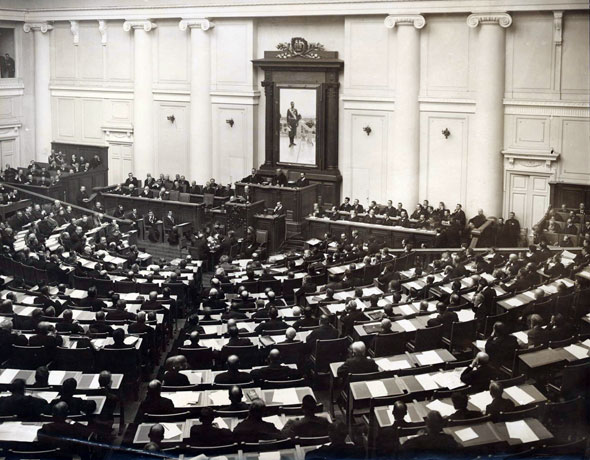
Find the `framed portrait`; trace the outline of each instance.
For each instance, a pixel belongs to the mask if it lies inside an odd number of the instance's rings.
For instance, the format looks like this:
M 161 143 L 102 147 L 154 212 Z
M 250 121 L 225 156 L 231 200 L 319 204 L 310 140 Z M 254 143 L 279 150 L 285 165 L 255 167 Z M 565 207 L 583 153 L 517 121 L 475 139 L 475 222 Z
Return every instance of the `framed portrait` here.
M 279 162 L 283 164 L 307 166 L 317 166 L 317 137 L 318 133 L 317 124 L 317 106 L 318 92 L 316 87 L 309 88 L 279 87 Z
M 9 78 L 16 78 L 15 52 L 15 32 L 14 28 L 0 28 L 0 78 L 4 79 Z

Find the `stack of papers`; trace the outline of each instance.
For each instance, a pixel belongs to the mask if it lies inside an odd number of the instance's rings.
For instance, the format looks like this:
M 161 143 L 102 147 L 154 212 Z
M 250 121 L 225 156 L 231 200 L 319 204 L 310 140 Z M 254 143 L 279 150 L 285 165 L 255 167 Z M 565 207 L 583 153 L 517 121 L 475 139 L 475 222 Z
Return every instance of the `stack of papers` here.
M 183 433 L 176 423 L 161 423 L 161 424 L 164 428 L 164 439 L 168 439 L 168 440 L 176 438 L 179 436 L 183 437 L 182 436 Z
M 454 372 L 450 371 L 452 372 L 436 373 L 432 375 L 435 382 L 442 388 L 447 388 L 450 390 L 461 387 L 465 385 L 460 378 L 460 372 Z
M 382 381 L 378 380 L 373 380 L 367 381 L 365 383 L 371 395 L 371 397 L 375 398 L 379 397 L 388 396 L 388 391 L 385 385 Z
M 454 407 L 450 404 L 448 404 L 438 400 L 434 400 L 426 405 L 427 408 L 432 411 L 438 411 L 443 417 L 447 417 L 455 413 Z
M 487 406 L 492 402 L 492 398 L 488 390 L 478 393 L 469 396 L 469 402 L 478 408 L 480 411 L 485 412 Z
M 295 388 L 286 388 L 284 389 L 275 389 L 273 392 L 272 402 L 276 404 L 291 405 L 299 404 L 300 400 Z
M 415 356 L 421 365 L 430 365 L 437 364 L 445 362 L 438 354 L 435 350 L 429 350 Z
M 212 403 L 213 406 L 220 406 L 229 405 L 230 401 L 228 396 L 228 392 L 223 390 L 217 390 L 213 391 L 210 391 L 208 394 L 209 398 Z
M 587 349 L 578 345 L 574 344 L 573 344 L 566 347 L 564 347 L 564 350 L 568 352 L 574 356 L 578 359 L 583 359 L 589 356 L 590 355 L 590 351 Z
M 431 375 L 427 374 L 417 374 L 419 375 L 415 375 L 415 377 L 419 384 L 427 391 L 438 389 L 439 387 L 438 385 Z
M 534 442 L 539 440 L 539 439 L 534 432 L 524 420 L 517 420 L 519 421 L 506 422 L 506 426 L 508 433 L 509 437 L 513 439 L 520 439 L 523 443 Z
M 400 328 L 401 327 L 405 330 L 403 331 L 409 332 L 416 331 L 416 327 L 408 320 L 404 319 L 405 320 L 400 320 L 396 322 L 399 324 Z
M 520 405 L 526 405 L 531 403 L 536 400 L 524 390 L 517 386 L 513 386 L 504 389 L 504 392 L 514 400 Z
M 478 437 L 477 433 L 471 428 L 466 428 L 459 430 L 455 431 L 455 435 L 463 442 L 465 442 L 469 441 Z

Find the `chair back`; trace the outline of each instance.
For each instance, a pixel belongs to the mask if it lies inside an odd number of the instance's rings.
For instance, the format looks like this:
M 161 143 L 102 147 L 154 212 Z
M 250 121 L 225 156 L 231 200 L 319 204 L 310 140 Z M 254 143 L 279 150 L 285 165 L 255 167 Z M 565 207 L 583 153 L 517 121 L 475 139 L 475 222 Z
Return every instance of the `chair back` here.
M 494 418 L 498 421 L 509 421 L 522 420 L 528 418 L 538 418 L 541 414 L 541 404 L 537 404 L 525 409 L 508 412 L 501 412 Z
M 273 389 L 290 388 L 294 388 L 306 386 L 306 383 L 304 377 L 299 379 L 287 380 L 263 380 L 261 383 L 261 389 Z
M 294 296 L 293 291 L 300 288 L 302 284 L 302 278 L 295 278 L 293 279 L 285 279 L 282 284 L 282 294 L 284 298 L 291 300 Z
M 254 280 L 250 281 L 246 280 L 239 283 L 238 286 L 244 286 L 247 291 L 252 293 L 256 293 L 260 292 L 259 284 L 258 280 Z
M 190 418 L 190 411 L 178 411 L 178 412 L 163 414 L 155 414 L 147 413 L 143 414 L 143 420 L 146 422 L 162 423 L 163 422 L 171 422 L 184 421 Z
M 588 388 L 590 388 L 590 361 L 578 364 L 571 364 L 564 366 L 561 389 L 561 394 L 567 398 L 583 395 L 588 392 Z
M 213 206 L 214 202 L 214 194 L 208 193 L 204 193 L 203 196 L 203 202 L 205 206 Z
M 285 439 L 277 440 L 262 441 L 257 442 L 259 443 L 250 443 L 248 442 L 242 443 L 242 450 L 245 452 L 259 452 L 278 451 L 282 449 L 287 449 L 293 447 L 293 441 L 289 438 Z
M 13 344 L 10 362 L 11 363 L 10 367 L 19 369 L 27 369 L 32 370 L 42 365 L 47 364 L 48 359 L 45 347 L 41 346 L 22 346 Z
M 405 352 L 406 348 L 406 344 L 411 336 L 408 332 L 395 332 L 390 334 L 376 335 L 374 338 L 372 346 L 369 352 L 373 357 L 378 357 L 401 354 Z
M 484 415 L 479 417 L 478 417 L 465 420 L 466 419 L 454 420 L 448 420 L 447 422 L 447 426 L 449 427 L 467 425 L 465 424 L 473 425 L 490 422 L 492 418 L 491 415 Z
M 297 364 L 301 361 L 305 348 L 305 343 L 301 342 L 295 342 L 293 343 L 279 343 L 275 344 L 271 347 L 279 350 L 281 357 L 282 362 L 286 364 Z
M 526 375 L 522 374 L 517 376 L 509 378 L 503 379 L 495 379 L 494 381 L 501 384 L 503 389 L 504 388 L 510 387 L 512 386 L 523 385 L 526 381 Z
M 224 364 L 229 356 L 234 355 L 238 356 L 240 361 L 240 367 L 244 369 L 249 369 L 259 364 L 259 359 L 258 348 L 256 345 L 240 346 L 229 346 L 225 345 L 222 349 L 220 353 L 220 358 Z
M 314 354 L 315 358 L 315 373 L 326 373 L 330 371 L 329 367 L 330 363 L 335 362 L 343 361 L 346 359 L 349 345 L 350 345 L 350 341 L 348 337 L 344 337 L 340 338 L 327 340 L 317 340 Z
M 93 284 L 97 289 L 97 293 L 100 295 L 104 295 L 108 294 L 109 291 L 113 290 L 114 284 L 112 280 L 108 279 L 93 279 Z
M 496 315 L 490 315 L 485 318 L 484 328 L 482 334 L 485 339 L 490 336 L 493 330 L 493 326 L 496 322 L 500 321 L 501 322 L 505 322 L 510 312 L 506 311 Z
M 276 295 L 280 297 L 282 290 L 282 284 L 280 280 L 262 280 L 258 282 L 258 287 L 262 293 L 263 292 L 268 288 L 271 288 Z
M 439 348 L 442 340 L 443 335 L 443 331 L 444 325 L 441 324 L 433 327 L 421 328 L 416 331 L 415 339 L 414 352 L 431 350 Z
M 449 349 L 451 352 L 456 349 L 463 349 L 470 348 L 476 339 L 477 331 L 477 319 L 466 321 L 452 322 Z
M 92 348 L 72 348 L 58 347 L 55 354 L 55 365 L 56 369 L 72 371 L 92 372 L 94 368 L 94 356 Z
M 114 348 L 110 349 L 104 348 L 97 353 L 97 361 L 98 367 L 102 370 L 107 370 L 113 373 L 123 374 L 126 376 L 133 376 L 138 374 L 140 370 L 139 363 L 139 355 L 138 350 L 134 348 L 118 349 Z
M 213 365 L 213 353 L 212 349 L 203 347 L 204 348 L 190 348 L 178 347 L 178 353 L 185 356 L 188 362 L 191 369 L 211 369 Z

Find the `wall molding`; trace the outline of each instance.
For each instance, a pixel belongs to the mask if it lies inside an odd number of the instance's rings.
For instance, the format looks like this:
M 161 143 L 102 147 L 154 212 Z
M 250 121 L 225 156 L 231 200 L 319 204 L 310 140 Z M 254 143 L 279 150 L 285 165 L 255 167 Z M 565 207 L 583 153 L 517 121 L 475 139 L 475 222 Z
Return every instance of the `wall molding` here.
M 50 84 L 50 92 L 52 97 L 68 97 L 81 98 L 104 99 L 118 99 L 133 100 L 133 89 L 109 87 L 110 88 L 99 87 L 59 86 Z
M 534 152 L 530 150 L 507 149 L 502 151 L 504 157 L 510 166 L 514 166 L 515 162 L 524 166 L 531 167 L 541 166 L 544 162 L 547 169 L 552 168 L 552 163 L 558 161 L 560 155 L 559 153 L 543 152 Z
M 6 124 L 0 124 L 0 140 L 4 140 L 15 139 L 20 136 L 20 129 L 23 125 L 20 123 L 8 123 Z
M 505 115 L 529 115 L 552 116 L 558 116 L 582 118 L 590 118 L 590 105 L 586 102 L 562 101 L 532 101 L 504 99 Z
M 342 95 L 340 98 L 343 110 L 355 110 L 378 111 L 395 112 L 395 99 L 392 97 L 374 97 Z
M 134 137 L 133 126 L 129 125 L 123 126 L 107 125 L 100 127 L 104 134 L 104 139 L 107 144 L 119 144 L 132 145 L 134 142 Z

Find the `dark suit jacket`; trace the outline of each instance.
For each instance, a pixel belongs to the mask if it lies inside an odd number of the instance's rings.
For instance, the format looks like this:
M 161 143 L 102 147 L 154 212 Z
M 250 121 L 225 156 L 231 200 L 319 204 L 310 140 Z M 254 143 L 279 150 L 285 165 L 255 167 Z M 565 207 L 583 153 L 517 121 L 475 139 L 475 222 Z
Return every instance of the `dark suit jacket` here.
M 486 408 L 486 415 L 490 414 L 492 415 L 496 415 L 500 412 L 509 412 L 515 410 L 515 405 L 511 400 L 503 398 L 495 398 Z
M 347 376 L 351 374 L 366 373 L 374 372 L 378 371 L 378 367 L 376 363 L 372 360 L 366 357 L 353 357 L 347 359 L 341 366 L 337 372 L 338 376 L 342 378 Z
M 338 338 L 338 331 L 330 325 L 325 326 L 321 326 L 316 329 L 311 331 L 307 337 L 306 342 L 308 348 L 308 352 L 312 352 L 315 351 L 315 345 L 318 340 L 332 340 Z
M 485 348 L 486 353 L 489 355 L 491 364 L 498 366 L 503 364 L 512 365 L 512 361 L 514 356 L 514 352 L 518 347 L 518 343 L 516 337 L 509 335 L 503 338 L 497 337 L 490 338 L 486 343 Z
M 252 381 L 252 377 L 248 373 L 239 371 L 226 371 L 219 374 L 215 377 L 214 382 L 220 384 L 227 384 L 246 383 Z
M 488 364 L 474 368 L 469 366 L 462 372 L 461 377 L 461 381 L 467 385 L 471 385 L 475 388 L 483 388 L 487 389 L 491 380 L 496 377 L 496 373 L 493 368 L 493 367 Z
M 191 384 L 187 376 L 178 372 L 171 371 L 167 371 L 164 375 L 163 380 L 163 384 L 169 386 L 186 386 Z
M 250 417 L 248 417 L 241 422 L 233 429 L 233 434 L 237 442 L 257 442 L 261 440 L 265 440 L 280 439 L 284 437 L 274 424 L 260 420 L 256 420 Z
M 138 413 L 142 414 L 147 413 L 160 414 L 164 414 L 174 412 L 175 408 L 173 402 L 169 398 L 161 397 L 151 399 L 146 399 L 141 405 Z
M 301 377 L 300 372 L 285 365 L 280 364 L 276 365 L 271 364 L 271 365 L 261 368 L 252 370 L 250 374 L 254 381 L 259 382 L 263 380 L 271 380 L 280 381 L 296 379 Z
M 209 426 L 201 425 L 192 425 L 190 432 L 190 444 L 200 446 L 218 446 L 232 444 L 234 441 L 234 435 L 229 429 L 216 427 L 208 425 Z

